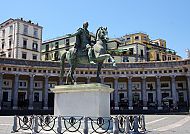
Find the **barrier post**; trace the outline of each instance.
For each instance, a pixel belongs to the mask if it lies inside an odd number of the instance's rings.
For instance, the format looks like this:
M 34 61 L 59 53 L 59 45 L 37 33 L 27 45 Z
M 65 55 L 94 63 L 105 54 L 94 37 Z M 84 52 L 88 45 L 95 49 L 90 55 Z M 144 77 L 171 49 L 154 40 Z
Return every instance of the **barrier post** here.
M 58 134 L 61 134 L 62 128 L 62 120 L 61 116 L 58 116 L 58 125 L 57 130 Z
M 14 121 L 12 129 L 13 129 L 12 133 L 17 132 L 18 132 L 17 127 L 17 116 L 15 114 L 14 119 Z
M 113 134 L 119 134 L 118 123 L 118 119 L 119 118 L 115 117 L 113 119 Z
M 84 134 L 88 134 L 88 117 L 84 117 L 84 126 L 83 130 Z

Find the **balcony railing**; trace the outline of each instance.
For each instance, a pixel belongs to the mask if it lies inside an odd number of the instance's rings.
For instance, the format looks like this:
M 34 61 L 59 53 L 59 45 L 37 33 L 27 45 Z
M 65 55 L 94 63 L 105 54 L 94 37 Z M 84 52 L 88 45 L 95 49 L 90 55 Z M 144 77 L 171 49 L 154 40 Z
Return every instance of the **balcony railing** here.
M 172 67 L 183 66 L 190 65 L 190 59 L 185 59 L 187 60 L 173 61 L 168 61 L 150 62 L 137 62 L 129 63 L 131 62 L 123 63 L 116 63 L 118 69 L 119 68 L 157 68 L 168 67 Z M 25 60 L 20 59 L 4 58 L 0 58 L 0 65 L 6 65 L 4 64 L 15 65 L 33 66 L 48 67 L 60 67 L 60 62 L 58 61 L 43 61 Z M 78 68 L 97 68 L 97 65 L 79 65 Z M 115 69 L 115 67 L 113 67 L 111 63 L 105 63 L 104 65 L 103 63 L 103 68 L 106 68 Z M 67 65 L 66 63 L 66 67 L 69 67 L 68 63 Z

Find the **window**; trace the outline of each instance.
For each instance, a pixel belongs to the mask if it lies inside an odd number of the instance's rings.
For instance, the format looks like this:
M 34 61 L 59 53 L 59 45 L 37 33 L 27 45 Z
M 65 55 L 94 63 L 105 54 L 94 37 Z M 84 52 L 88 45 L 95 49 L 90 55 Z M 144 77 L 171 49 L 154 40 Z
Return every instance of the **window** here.
M 34 91 L 33 97 L 33 101 L 36 102 L 41 102 L 42 100 L 42 91 Z
M 137 105 L 139 102 L 140 98 L 140 94 L 138 93 L 132 93 L 133 97 L 133 101 L 134 105 Z
M 4 49 L 5 43 L 6 42 L 2 42 L 2 49 Z
M 149 103 L 153 103 L 153 99 L 154 101 L 153 97 L 153 93 L 148 93 L 148 101 Z
M 42 87 L 42 81 L 34 81 L 34 88 L 39 89 L 43 88 Z
M 123 56 L 123 62 L 129 62 L 129 60 L 127 56 Z
M 140 89 L 140 82 L 133 82 L 132 84 L 132 88 L 133 90 Z
M 168 61 L 172 60 L 171 59 L 171 56 L 168 56 Z
M 160 61 L 160 57 L 158 52 L 156 55 L 156 60 L 159 61 Z
M 59 47 L 59 42 L 56 42 L 55 45 L 55 49 L 58 49 Z
M 12 34 L 13 32 L 13 28 L 12 24 L 9 28 L 9 34 Z
M 49 44 L 47 44 L 46 47 L 46 51 L 49 51 Z
M 27 39 L 23 39 L 23 48 L 26 49 L 27 47 Z
M 161 82 L 161 89 L 169 89 L 170 87 L 170 82 Z
M 8 57 L 11 57 L 11 52 L 8 52 Z
M 26 59 L 27 57 L 27 53 L 26 52 L 22 52 L 22 59 Z
M 179 89 L 186 89 L 186 85 L 185 81 L 177 81 L 176 83 L 176 87 Z
M 27 36 L 28 32 L 28 26 L 26 25 L 24 25 L 24 29 L 23 34 L 26 34 Z
M 37 38 L 38 38 L 38 29 L 34 28 L 34 37 Z
M 120 102 L 125 101 L 123 100 L 124 96 L 124 93 L 119 93 L 119 98 Z
M 128 43 L 130 41 L 130 37 L 127 37 L 126 40 Z
M 39 102 L 40 98 L 40 96 L 39 92 L 35 92 L 34 95 L 34 102 Z
M 135 40 L 139 40 L 139 36 L 135 36 Z
M 148 37 L 144 36 L 144 40 L 147 40 L 147 38 Z
M 125 90 L 126 88 L 126 83 L 118 83 L 118 89 L 121 90 Z
M 143 55 L 143 50 L 141 48 L 140 53 L 141 58 Z
M 129 48 L 129 55 L 133 55 L 133 53 L 134 49 L 133 48 Z
M 147 87 L 145 88 L 152 90 L 155 88 L 155 84 L 153 83 L 147 82 Z
M 2 30 L 2 36 L 4 39 L 5 35 L 5 30 Z
M 12 81 L 10 80 L 5 79 L 4 78 L 2 87 L 7 88 L 11 88 L 12 86 Z
M 49 58 L 49 54 L 47 52 L 45 55 L 45 60 L 48 60 Z
M 19 82 L 19 88 L 27 88 L 27 81 L 21 80 Z
M 59 52 L 57 50 L 54 54 L 54 58 L 56 62 L 57 61 L 59 60 Z
M 50 88 L 54 88 L 56 84 L 57 83 L 48 83 L 49 87 Z
M 182 88 L 183 90 L 183 83 L 178 83 L 178 87 Z
M 184 102 L 184 93 L 183 92 L 179 92 L 178 94 L 179 98 L 178 96 L 179 99 L 179 102 Z
M 11 48 L 12 43 L 12 39 L 9 39 L 9 48 Z
M 68 46 L 70 42 L 70 40 L 68 39 L 66 39 L 66 46 Z
M 33 47 L 32 48 L 33 50 L 38 51 L 38 45 L 36 41 L 33 42 Z
M 8 100 L 8 92 L 3 92 L 3 102 L 7 102 Z
M 33 54 L 33 60 L 37 60 L 37 55 L 35 54 Z

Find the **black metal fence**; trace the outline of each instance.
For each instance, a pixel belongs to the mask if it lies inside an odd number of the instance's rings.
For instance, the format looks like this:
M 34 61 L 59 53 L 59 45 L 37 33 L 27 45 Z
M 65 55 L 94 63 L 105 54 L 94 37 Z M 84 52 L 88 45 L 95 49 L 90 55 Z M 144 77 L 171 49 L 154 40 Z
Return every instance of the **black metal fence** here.
M 120 115 L 112 117 L 81 117 L 83 116 L 76 117 L 56 116 L 48 115 L 44 116 L 44 115 L 34 115 L 30 116 L 14 116 L 14 121 L 12 133 L 20 132 L 37 133 L 47 133 L 45 132 L 59 134 L 72 133 L 89 134 L 96 133 L 100 134 L 109 133 L 117 134 L 122 133 L 129 134 L 133 133 L 134 134 L 144 133 L 146 132 L 145 125 L 145 120 L 144 115 L 138 115 L 140 116 L 134 115 L 126 116 Z

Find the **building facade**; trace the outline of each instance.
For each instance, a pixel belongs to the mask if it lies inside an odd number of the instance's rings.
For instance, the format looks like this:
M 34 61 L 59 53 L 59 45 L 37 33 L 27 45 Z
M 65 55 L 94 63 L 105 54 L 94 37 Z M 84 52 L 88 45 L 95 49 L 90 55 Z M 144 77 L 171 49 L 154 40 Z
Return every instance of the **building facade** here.
M 182 58 L 178 55 L 177 55 L 175 51 L 169 48 L 167 48 L 166 43 L 166 41 L 162 39 L 151 40 L 149 37 L 149 35 L 142 33 L 136 33 L 132 34 L 128 34 L 123 37 L 123 39 L 124 39 L 122 44 L 128 46 L 128 45 L 137 44 L 141 44 L 147 47 L 146 48 L 145 50 L 146 52 L 146 61 L 168 61 L 179 60 Z
M 0 24 L 0 57 L 14 58 L 19 59 L 38 60 L 42 59 L 41 58 L 40 49 L 41 51 L 42 37 L 42 27 L 37 24 L 35 24 L 29 20 L 30 21 L 26 21 L 22 18 L 20 19 L 10 19 Z
M 42 61 L 56 61 L 60 60 L 60 58 L 61 54 L 68 50 L 69 50 L 69 48 L 73 47 L 76 41 L 76 36 L 72 36 L 71 34 L 66 34 L 68 35 L 63 36 L 48 40 L 44 41 L 43 40 L 41 51 L 41 57 Z M 95 39 L 95 35 L 91 33 L 90 32 L 91 38 L 91 40 L 94 41 Z
M 124 109 L 129 110 L 140 108 L 146 110 L 152 109 L 157 109 L 161 110 L 169 107 L 172 108 L 190 107 L 190 59 L 176 61 L 154 62 L 147 62 L 143 63 L 139 62 L 133 63 L 118 63 L 117 68 L 113 68 L 110 63 L 104 63 L 101 74 L 101 82 L 108 85 L 114 89 L 114 91 L 111 95 L 111 108 L 116 110 L 120 109 L 120 110 Z M 60 79 L 60 73 L 59 62 L 23 60 L 15 59 L 4 58 L 0 58 L 0 99 L 1 109 L 53 109 L 54 94 L 49 89 L 63 82 Z M 75 77 L 78 83 L 96 83 L 96 65 L 90 65 L 89 67 L 85 66 L 78 67 L 75 73 Z M 66 72 L 68 72 L 68 68 L 66 68 Z
M 134 34 L 125 35 L 125 36 L 121 38 L 110 39 L 107 44 L 107 52 L 110 53 L 117 63 L 118 62 L 135 62 L 156 61 L 168 61 L 179 60 L 182 58 L 181 57 L 177 55 L 175 51 L 166 47 L 166 41 L 162 39 L 152 40 L 149 39 L 149 35 L 142 33 L 136 33 Z M 62 53 L 72 47 L 76 41 L 75 37 L 74 37 L 69 34 L 64 36 L 53 39 L 47 40 L 42 43 L 42 50 L 41 48 L 42 56 L 42 61 L 48 61 L 46 60 L 53 61 L 57 61 L 59 60 Z M 91 33 L 91 40 L 93 41 L 95 40 L 95 36 Z M 105 61 L 109 63 L 109 59 Z

